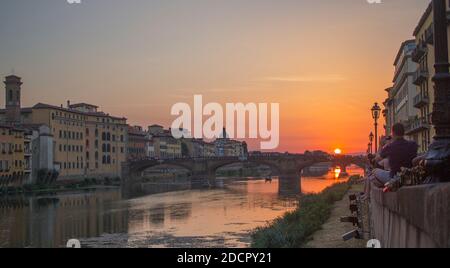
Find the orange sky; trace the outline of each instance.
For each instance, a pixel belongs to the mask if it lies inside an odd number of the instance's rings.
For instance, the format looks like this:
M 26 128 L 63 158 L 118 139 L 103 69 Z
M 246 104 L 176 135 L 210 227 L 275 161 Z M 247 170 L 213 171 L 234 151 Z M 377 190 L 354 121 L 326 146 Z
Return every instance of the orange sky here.
M 47 0 L 38 1 L 8 0 L 0 4 L 0 36 L 4 36 L 0 50 L 0 75 L 10 74 L 12 68 L 24 79 L 23 104 L 29 106 L 41 101 L 58 105 L 68 100 L 88 102 L 99 105 L 105 112 L 128 117 L 130 124 L 147 125 L 157 123 L 169 126 L 174 118 L 170 116 L 170 107 L 177 102 L 192 102 L 194 94 L 203 94 L 205 101 L 224 103 L 229 102 L 280 102 L 281 112 L 281 142 L 279 151 L 300 152 L 317 149 L 331 151 L 338 146 L 346 152 L 362 152 L 366 150 L 371 126 L 370 108 L 375 101 L 383 102 L 385 96 L 384 88 L 391 86 L 394 57 L 402 41 L 409 39 L 428 2 L 424 0 L 385 0 L 383 4 L 369 4 L 364 0 L 281 0 L 215 1 L 199 0 L 143 1 L 84 1 L 79 6 Z

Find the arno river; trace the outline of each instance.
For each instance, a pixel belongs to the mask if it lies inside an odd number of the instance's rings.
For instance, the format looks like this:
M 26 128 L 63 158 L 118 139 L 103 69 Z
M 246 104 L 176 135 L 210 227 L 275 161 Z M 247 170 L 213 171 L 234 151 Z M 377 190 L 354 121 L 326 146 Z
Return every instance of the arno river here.
M 264 179 L 238 180 L 227 179 L 219 180 L 218 188 L 211 190 L 190 190 L 155 194 L 127 200 L 122 198 L 120 190 L 99 190 L 92 192 L 68 193 L 35 197 L 16 197 L 0 198 L 0 247 L 63 247 L 69 239 L 75 238 L 80 240 L 83 247 L 242 247 L 248 247 L 250 243 L 250 231 L 259 226 L 263 226 L 268 222 L 295 208 L 298 204 L 299 193 L 321 192 L 324 188 L 342 180 L 335 180 L 335 174 L 331 172 L 324 176 L 316 177 L 305 177 L 300 180 L 283 182 L 276 180 L 267 184 Z M 349 168 L 349 174 L 361 174 L 361 169 Z

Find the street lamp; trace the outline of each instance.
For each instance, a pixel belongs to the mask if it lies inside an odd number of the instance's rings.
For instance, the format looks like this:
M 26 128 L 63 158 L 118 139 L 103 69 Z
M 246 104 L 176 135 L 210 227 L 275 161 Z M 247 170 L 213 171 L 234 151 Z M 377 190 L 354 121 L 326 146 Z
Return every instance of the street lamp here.
M 374 135 L 372 131 L 369 136 L 369 142 L 370 140 L 369 146 L 371 155 L 373 152 L 373 148 L 372 148 L 374 137 Z
M 380 105 L 379 107 L 378 103 L 375 103 L 371 110 L 372 112 L 372 116 L 374 120 L 375 132 L 375 153 L 379 152 L 378 151 L 378 119 L 380 118 L 381 110 Z
M 450 182 L 450 123 L 450 100 L 449 102 L 450 91 L 449 54 L 448 49 L 449 45 L 448 38 L 448 19 L 447 14 L 446 1 L 438 0 L 432 0 L 434 21 L 434 38 L 435 74 L 433 78 L 434 85 L 434 95 L 435 97 L 432 114 L 432 123 L 436 132 L 436 136 L 434 137 L 434 141 L 430 146 L 425 158 L 426 168 L 428 175 L 428 182 Z

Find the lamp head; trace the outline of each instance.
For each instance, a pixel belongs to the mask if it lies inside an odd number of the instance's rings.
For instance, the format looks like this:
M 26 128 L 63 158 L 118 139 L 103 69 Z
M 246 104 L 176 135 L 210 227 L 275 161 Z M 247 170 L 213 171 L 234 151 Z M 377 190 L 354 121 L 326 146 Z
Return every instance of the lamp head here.
M 371 110 L 372 111 L 372 115 L 373 119 L 377 120 L 378 119 L 380 118 L 381 110 L 380 105 L 379 107 L 378 103 L 375 103 Z

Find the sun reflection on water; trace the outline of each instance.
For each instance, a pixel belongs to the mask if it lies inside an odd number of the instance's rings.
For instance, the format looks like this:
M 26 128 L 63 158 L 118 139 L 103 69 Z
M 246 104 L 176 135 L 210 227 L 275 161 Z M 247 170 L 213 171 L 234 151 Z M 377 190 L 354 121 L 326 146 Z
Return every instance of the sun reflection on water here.
M 341 174 L 341 168 L 337 167 L 337 169 L 336 167 L 334 171 L 335 175 L 335 179 L 339 179 Z

